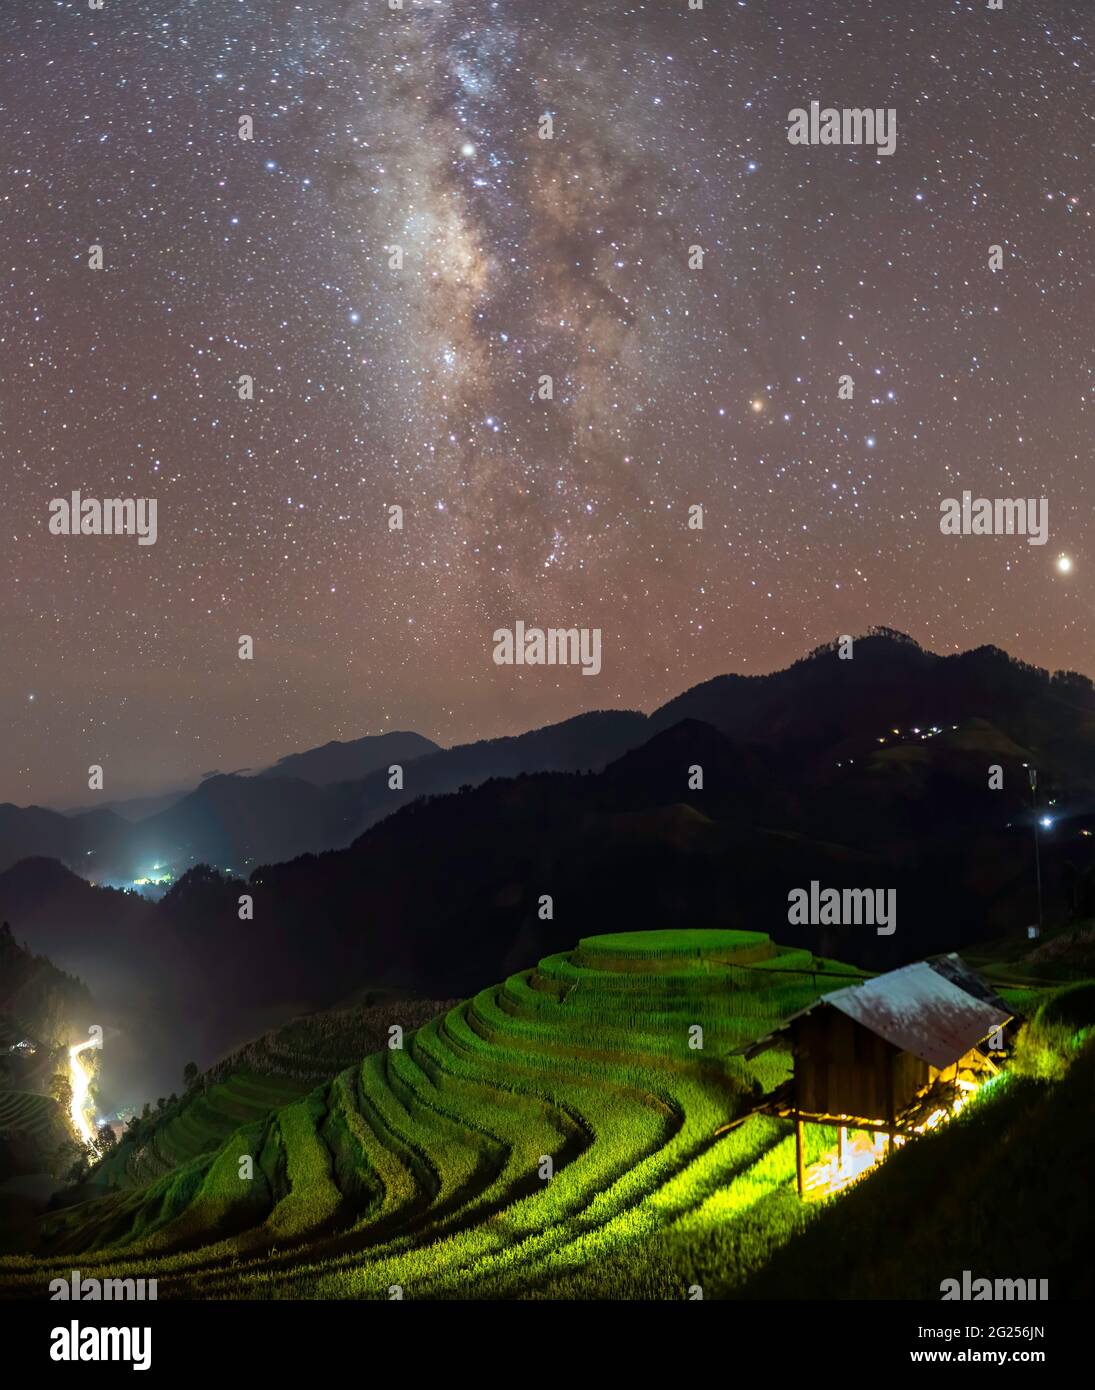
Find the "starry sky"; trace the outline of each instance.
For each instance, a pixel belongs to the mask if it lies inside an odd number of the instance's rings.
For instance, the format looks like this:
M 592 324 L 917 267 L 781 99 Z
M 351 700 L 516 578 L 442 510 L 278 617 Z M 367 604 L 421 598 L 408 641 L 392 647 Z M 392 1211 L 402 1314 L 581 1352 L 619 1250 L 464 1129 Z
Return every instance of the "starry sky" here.
M 1089 544 L 1095 380 L 1092 286 L 1095 5 L 1086 0 L 917 0 L 704 0 L 403 0 L 173 0 L 5 0 L 0 18 L 0 427 L 5 521 L 0 557 L 0 800 L 69 806 L 178 786 L 334 739 L 409 727 L 445 743 L 508 734 L 594 708 L 649 708 L 713 674 L 775 670 L 838 635 L 885 623 L 944 653 L 992 641 L 1031 663 L 1095 672 Z M 940 535 L 939 502 L 966 487 L 976 496 L 1048 498 L 1050 542 Z M 516 623 L 601 628 L 603 671 L 494 666 L 491 632 Z M 86 497 L 156 497 L 159 538 L 50 535 L 48 503 L 77 489 Z M 897 150 L 789 144 L 788 113 L 811 103 L 896 110 Z M 104 792 L 87 791 L 89 764 L 104 765 Z M 238 660 L 239 635 L 254 637 L 254 661 Z M 404 507 L 404 530 L 389 530 L 389 506 Z M 88 269 L 90 245 L 103 246 L 104 270 Z M 240 375 L 254 377 L 254 400 L 239 400 Z M 843 373 L 856 382 L 852 401 L 837 399 Z M 254 141 L 238 139 L 240 116 L 254 119 Z

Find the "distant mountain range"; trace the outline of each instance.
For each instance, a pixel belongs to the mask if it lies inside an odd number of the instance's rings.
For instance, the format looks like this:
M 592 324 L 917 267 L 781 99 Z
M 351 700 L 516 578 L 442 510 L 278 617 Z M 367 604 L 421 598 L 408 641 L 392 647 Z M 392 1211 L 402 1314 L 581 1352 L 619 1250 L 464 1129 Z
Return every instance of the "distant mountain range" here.
M 879 630 L 855 643 L 852 660 L 842 660 L 833 645 L 769 676 L 721 676 L 685 692 L 648 716 L 632 711 L 597 711 L 515 737 L 486 740 L 445 749 L 415 732 L 397 732 L 340 742 L 289 755 L 255 775 L 215 774 L 163 806 L 158 798 L 65 815 L 39 807 L 0 806 L 0 872 L 26 858 L 53 858 L 92 882 L 121 886 L 205 863 L 244 878 L 257 866 L 347 846 L 371 826 L 414 800 L 535 772 L 597 772 L 658 734 L 688 719 L 706 724 L 741 746 L 776 759 L 776 776 L 787 783 L 792 768 L 825 790 L 830 811 L 867 772 L 864 740 L 888 737 L 892 727 L 925 744 L 960 723 L 961 739 L 982 751 L 992 745 L 1000 757 L 1033 758 L 1079 783 L 1095 785 L 1095 690 L 1083 675 L 1039 671 L 992 647 L 940 658 L 897 632 Z M 924 762 L 896 752 L 892 742 L 872 745 L 874 769 L 901 762 L 908 780 Z M 402 788 L 392 787 L 388 769 L 402 768 Z M 869 815 L 860 832 L 869 838 L 879 823 Z M 134 821 L 142 803 L 155 809 Z
M 645 715 L 623 711 L 588 714 L 519 736 L 487 740 L 446 749 L 415 733 L 392 733 L 324 746 L 286 757 L 257 775 L 216 774 L 134 824 L 109 808 L 65 815 L 38 807 L 0 806 L 0 871 L 28 857 L 51 857 L 92 882 L 124 886 L 170 869 L 177 878 L 189 867 L 203 862 L 243 876 L 259 864 L 346 845 L 375 822 L 418 797 L 448 792 L 498 776 L 514 776 L 528 771 L 597 770 L 643 738 L 648 724 Z M 390 786 L 389 767 L 402 767 L 402 789 Z
M 438 744 L 414 732 L 393 732 L 385 735 L 369 736 L 346 742 L 332 741 L 320 747 L 281 758 L 276 764 L 258 775 L 270 778 L 296 778 L 321 786 L 364 778 L 377 770 L 395 764 L 403 765 L 426 755 L 443 751 Z
M 850 662 L 828 647 L 769 677 L 721 677 L 688 691 L 648 717 L 630 711 L 593 713 L 521 736 L 444 749 L 406 734 L 313 750 L 257 776 L 213 776 L 170 808 L 128 828 L 109 812 L 98 813 L 99 854 L 130 855 L 129 863 L 195 862 L 158 903 L 93 885 L 58 863 L 58 850 L 10 864 L 42 835 L 83 822 L 30 809 L 14 819 L 0 880 L 0 920 L 90 984 L 98 999 L 157 1000 L 158 1026 L 213 1040 L 217 1012 L 268 1008 L 289 1000 L 320 1006 L 374 984 L 428 997 L 461 995 L 600 930 L 703 925 L 758 929 L 826 955 L 880 968 L 1023 928 L 1036 919 L 1031 792 L 1025 763 L 1038 766 L 1046 920 L 1095 914 L 1095 688 L 1081 675 L 1040 671 L 991 648 L 941 658 L 886 630 L 857 640 Z M 787 922 L 788 892 L 816 880 L 824 886 L 895 889 L 898 930 L 887 938 L 866 927 L 795 926 Z M 362 777 L 318 783 L 279 772 L 286 765 L 330 777 L 342 748 Z M 388 765 L 399 750 L 405 787 L 389 790 Z M 1003 768 L 1003 789 L 989 789 L 990 767 Z M 240 897 L 252 899 L 253 917 L 240 917 Z

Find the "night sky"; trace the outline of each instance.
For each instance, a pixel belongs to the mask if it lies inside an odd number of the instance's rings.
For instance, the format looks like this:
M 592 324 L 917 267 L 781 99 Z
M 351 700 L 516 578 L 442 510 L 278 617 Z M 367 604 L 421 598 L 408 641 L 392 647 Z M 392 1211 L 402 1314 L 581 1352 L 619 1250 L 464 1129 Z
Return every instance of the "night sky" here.
M 181 785 L 334 739 L 411 727 L 444 743 L 517 732 L 591 708 L 649 708 L 713 674 L 774 670 L 833 637 L 885 623 L 944 653 L 992 641 L 1031 663 L 1094 672 L 1090 542 L 1094 381 L 1095 7 L 1087 0 L 968 0 L 709 0 L 696 12 L 683 0 L 404 0 L 195 0 L 5 0 L 0 15 L 0 422 L 6 514 L 0 557 L 0 801 L 88 804 L 87 766 L 105 766 L 103 799 Z M 603 671 L 494 666 L 491 633 L 516 622 L 603 630 Z M 1050 538 L 941 536 L 938 504 L 966 487 L 976 496 L 1048 498 Z M 811 103 L 896 110 L 897 150 L 789 144 L 788 112 Z M 159 537 L 50 535 L 48 503 L 77 489 L 86 497 L 157 498 Z M 255 660 L 238 660 L 239 635 L 254 636 Z M 403 532 L 388 530 L 391 504 L 406 509 Z M 838 400 L 840 374 L 855 378 L 854 400 Z M 254 401 L 238 399 L 240 375 L 254 376 Z M 703 532 L 687 529 L 692 504 L 704 506 Z M 103 245 L 104 270 L 87 268 L 91 244 Z M 539 399 L 540 375 L 553 376 L 555 399 Z

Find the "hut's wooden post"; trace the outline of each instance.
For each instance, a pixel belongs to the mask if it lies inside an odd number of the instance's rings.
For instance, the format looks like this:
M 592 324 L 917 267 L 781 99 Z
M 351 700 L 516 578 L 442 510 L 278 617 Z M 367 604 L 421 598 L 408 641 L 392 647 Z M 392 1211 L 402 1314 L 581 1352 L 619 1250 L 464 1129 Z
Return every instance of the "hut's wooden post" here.
M 896 1124 L 896 1112 L 894 1074 L 894 1069 L 899 1054 L 895 1051 L 891 1054 L 886 1078 L 887 1090 L 887 1104 L 889 1127 L 886 1132 L 885 1153 L 887 1158 L 891 1157 L 894 1150 L 893 1142 Z
M 805 1186 L 804 1121 L 796 1115 L 796 1166 L 798 1194 L 800 1199 L 804 1199 Z

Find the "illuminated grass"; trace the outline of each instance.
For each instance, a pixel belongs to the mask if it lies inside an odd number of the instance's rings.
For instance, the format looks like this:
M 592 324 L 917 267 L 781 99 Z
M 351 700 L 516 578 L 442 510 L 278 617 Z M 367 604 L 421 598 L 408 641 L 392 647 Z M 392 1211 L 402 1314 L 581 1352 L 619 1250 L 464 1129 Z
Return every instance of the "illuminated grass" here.
M 88 1275 L 137 1263 L 160 1278 L 160 1296 L 386 1298 L 397 1284 L 407 1297 L 648 1296 L 683 1298 L 702 1274 L 692 1250 L 720 1250 L 722 1286 L 733 1287 L 771 1243 L 787 1238 L 802 1218 L 793 1191 L 793 1143 L 786 1122 L 748 1114 L 755 1098 L 787 1078 L 790 1059 L 777 1048 L 747 1063 L 739 1052 L 850 971 L 800 951 L 784 951 L 759 932 L 610 933 L 487 989 L 404 1037 L 404 1048 L 380 1051 L 268 1115 L 275 1077 L 230 1077 L 191 1101 L 155 1133 L 158 1162 L 179 1165 L 141 1188 L 50 1217 L 45 1226 L 45 1260 L 0 1262 L 0 1284 L 14 1291 L 79 1250 Z M 252 1159 L 253 1177 L 240 1178 L 241 1158 Z

